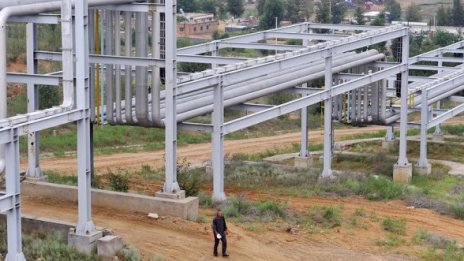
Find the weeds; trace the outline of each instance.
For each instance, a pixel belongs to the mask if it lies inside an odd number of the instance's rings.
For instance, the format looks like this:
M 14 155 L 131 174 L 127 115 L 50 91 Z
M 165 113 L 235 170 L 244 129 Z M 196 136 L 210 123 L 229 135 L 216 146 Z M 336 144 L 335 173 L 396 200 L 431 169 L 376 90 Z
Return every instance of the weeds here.
M 406 221 L 404 220 L 389 218 L 387 218 L 383 220 L 382 225 L 384 229 L 385 230 L 398 235 L 405 235 L 406 233 Z
M 404 239 L 400 238 L 395 235 L 388 235 L 386 239 L 382 240 L 376 241 L 376 245 L 379 246 L 389 247 L 390 248 L 397 247 L 404 243 L 405 241 Z
M 141 259 L 139 251 L 134 247 L 129 245 L 129 246 L 124 247 L 118 254 L 118 256 L 122 257 L 124 261 L 140 261 Z
M 48 182 L 58 184 L 68 185 L 73 186 L 77 186 L 78 178 L 77 176 L 69 175 L 64 175 L 54 172 L 45 172 L 44 175 L 46 175 L 48 178 Z
M 116 174 L 110 171 L 107 175 L 107 176 L 109 180 L 109 185 L 112 190 L 120 192 L 127 192 L 129 189 L 129 178 L 127 174 L 125 172 L 124 174 L 120 173 L 121 174 Z
M 42 258 L 42 260 L 58 260 L 81 261 L 96 261 L 98 260 L 96 255 L 89 255 L 78 252 L 77 250 L 67 245 L 66 239 L 62 234 L 55 231 L 36 231 L 31 233 L 23 234 L 23 252 L 27 260 L 38 260 Z M 0 251 L 3 256 L 5 256 L 7 248 L 6 241 L 6 231 L 5 227 L 0 227 Z
M 307 211 L 306 215 L 306 221 L 307 225 L 320 227 L 325 228 L 331 228 L 336 227 L 341 225 L 341 211 L 339 207 L 325 207 L 313 206 Z
M 258 201 L 254 203 L 248 202 L 242 195 L 237 197 L 231 197 L 225 202 L 219 205 L 219 206 L 226 217 L 239 218 L 243 218 L 249 220 L 272 221 L 278 219 L 284 219 L 289 216 L 288 213 L 288 207 L 280 203 L 268 200 Z
M 177 164 L 177 178 L 179 185 L 181 189 L 185 190 L 186 197 L 187 196 L 197 196 L 200 190 L 200 186 L 203 180 L 201 174 L 198 173 L 192 170 L 189 163 L 188 163 L 185 158 L 182 162 Z
M 417 233 L 416 233 L 412 239 L 412 242 L 416 244 L 418 244 L 422 243 L 429 238 L 429 234 L 427 230 L 423 229 L 419 229 Z

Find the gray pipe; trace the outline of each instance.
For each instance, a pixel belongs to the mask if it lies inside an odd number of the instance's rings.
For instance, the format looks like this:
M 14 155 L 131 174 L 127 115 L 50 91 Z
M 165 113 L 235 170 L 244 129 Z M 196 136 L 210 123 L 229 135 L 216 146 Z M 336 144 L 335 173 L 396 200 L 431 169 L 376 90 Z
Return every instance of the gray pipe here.
M 148 78 L 147 79 L 148 72 L 146 67 L 138 66 L 136 68 L 136 104 L 135 102 L 137 120 L 140 124 L 149 125 L 148 112 L 148 88 L 147 84 Z M 147 57 L 147 28 L 147 14 L 138 12 L 136 14 L 136 56 L 141 57 Z M 111 120 L 112 119 L 110 114 L 109 116 Z
M 6 26 L 8 18 L 11 16 L 32 15 L 44 12 L 48 12 L 60 10 L 62 6 L 62 1 L 38 3 L 34 0 L 35 4 L 15 6 L 6 6 L 10 4 L 28 3 L 33 1 L 22 1 L 16 0 L 19 2 L 7 1 L 8 2 L 2 1 L 2 5 L 5 6 L 0 12 L 0 120 L 7 118 L 7 65 L 6 60 L 7 54 L 6 37 Z M 43 117 L 47 115 L 46 113 L 52 114 L 68 109 L 61 105 L 60 107 L 18 116 L 13 118 L 15 123 L 24 122 L 29 120 Z M 136 2 L 133 0 L 89 0 L 89 5 L 94 6 L 110 4 L 118 4 Z M 0 173 L 4 171 L 5 167 L 5 149 L 4 145 L 0 145 Z

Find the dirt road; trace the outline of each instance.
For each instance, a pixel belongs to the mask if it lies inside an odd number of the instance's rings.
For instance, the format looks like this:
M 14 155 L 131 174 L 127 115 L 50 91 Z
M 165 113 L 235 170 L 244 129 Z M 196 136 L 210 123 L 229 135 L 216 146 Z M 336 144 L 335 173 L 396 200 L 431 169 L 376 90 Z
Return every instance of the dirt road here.
M 248 191 L 248 197 L 270 198 L 289 202 L 293 210 L 302 212 L 314 205 L 341 205 L 344 217 L 350 217 L 354 211 L 361 208 L 365 210 L 367 216 L 358 219 L 359 227 L 350 227 L 344 219 L 344 225 L 338 228 L 312 233 L 302 231 L 294 235 L 285 232 L 286 227 L 282 224 L 269 224 L 270 232 L 251 232 L 229 222 L 231 233 L 229 237 L 230 260 L 415 260 L 417 255 L 423 248 L 409 243 L 419 228 L 456 240 L 460 244 L 464 243 L 464 222 L 440 215 L 431 210 L 407 208 L 402 201 L 372 202 L 359 197 L 343 198 L 320 198 L 282 197 L 266 195 L 255 195 Z M 158 220 L 148 219 L 145 214 L 117 212 L 108 209 L 93 208 L 93 220 L 98 226 L 110 228 L 127 242 L 140 250 L 145 260 L 149 260 L 156 255 L 162 256 L 165 260 L 216 260 L 212 255 L 212 238 L 209 221 L 212 215 L 211 210 L 202 210 L 201 214 L 206 217 L 207 223 L 202 224 L 170 217 Z M 75 203 L 52 200 L 31 199 L 26 197 L 23 201 L 23 210 L 25 214 L 75 222 L 77 216 Z M 389 232 L 383 230 L 381 223 L 384 217 L 392 217 L 404 219 L 407 223 L 407 235 L 399 237 L 406 242 L 395 248 L 378 246 L 377 242 L 386 238 Z
M 154 152 L 147 152 L 125 153 L 106 155 L 96 155 L 95 160 L 95 168 L 97 173 L 103 173 L 109 170 L 130 170 L 139 169 L 143 165 L 149 165 L 154 168 L 159 168 L 163 166 L 164 156 L 164 151 L 156 151 Z M 255 153 L 264 151 L 278 147 L 281 148 L 291 146 L 295 143 L 299 143 L 300 133 L 290 133 L 286 134 L 267 137 L 253 138 L 242 140 L 229 140 L 225 141 L 225 154 L 242 153 Z M 190 145 L 178 148 L 178 159 L 186 158 L 191 164 L 200 164 L 211 159 L 211 144 L 207 143 Z M 76 172 L 77 166 L 77 161 L 75 157 L 67 157 L 65 158 L 45 158 L 41 159 L 41 170 L 72 174 Z M 335 130 L 335 138 L 338 139 L 344 136 L 378 131 L 386 128 L 381 126 L 369 126 L 371 127 L 343 129 Z M 309 132 L 310 143 L 321 143 L 323 138 L 322 130 Z

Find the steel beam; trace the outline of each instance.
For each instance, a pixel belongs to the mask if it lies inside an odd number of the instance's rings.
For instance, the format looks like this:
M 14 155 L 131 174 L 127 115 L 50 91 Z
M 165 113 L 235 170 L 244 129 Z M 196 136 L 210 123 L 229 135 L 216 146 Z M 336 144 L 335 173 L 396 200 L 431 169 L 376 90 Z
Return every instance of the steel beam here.
M 214 89 L 214 101 L 212 117 L 213 130 L 212 135 L 212 156 L 213 178 L 213 193 L 212 197 L 213 201 L 222 201 L 226 200 L 226 196 L 224 190 L 224 135 L 222 126 L 224 122 L 224 108 L 223 104 L 224 100 L 223 92 L 224 92 L 223 86 L 220 82 Z
M 323 159 L 323 163 L 322 178 L 332 177 L 331 161 L 332 163 L 332 138 L 333 140 L 332 133 L 332 100 L 333 94 L 330 94 L 328 98 L 324 100 L 324 142 Z M 333 83 L 332 66 L 332 55 L 325 58 L 326 67 L 325 70 L 325 91 L 331 92 Z
M 29 87 L 28 88 L 33 85 L 42 85 L 59 86 L 61 82 L 61 77 L 57 76 L 49 75 L 43 75 L 31 73 L 7 73 L 7 82 L 14 83 L 23 83 L 28 85 Z
M 407 157 L 407 142 L 408 104 L 408 95 L 409 97 L 408 88 L 408 82 L 409 70 L 406 69 L 401 72 L 401 100 L 400 123 L 400 142 L 399 153 L 398 166 L 403 167 L 409 165 Z M 409 50 L 409 35 L 401 37 L 402 45 L 402 54 L 401 63 L 406 66 L 408 66 Z
M 188 62 L 195 63 L 216 64 L 222 65 L 226 64 L 234 64 L 242 62 L 249 60 L 248 58 L 228 57 L 213 56 L 199 55 L 178 55 L 177 58 L 177 62 Z
M 89 46 L 82 43 L 88 43 L 89 36 L 88 19 L 88 4 L 87 0 L 76 1 L 75 8 L 75 45 L 76 57 L 80 57 L 76 61 L 76 107 L 85 111 L 84 118 L 77 121 L 77 153 L 78 175 L 78 220 L 76 228 L 76 234 L 81 235 L 88 235 L 93 233 L 97 230 L 92 220 L 91 205 L 91 168 L 90 155 L 91 151 L 90 136 L 90 108 L 89 73 L 89 62 L 88 58 L 89 52 Z
M 347 35 L 327 34 L 305 34 L 299 33 L 277 32 L 266 32 L 265 36 L 267 40 L 268 39 L 270 38 L 291 39 L 312 40 L 318 40 L 329 41 L 342 39 L 348 37 Z
M 22 250 L 21 223 L 21 210 L 20 187 L 20 164 L 19 141 L 19 137 L 15 129 L 9 132 L 10 140 L 6 145 L 6 163 L 5 176 L 6 194 L 12 195 L 13 199 L 13 208 L 6 212 L 7 226 L 7 254 L 5 260 L 8 261 L 26 261 Z
M 58 24 L 60 21 L 60 15 L 52 14 L 38 14 L 40 15 L 30 16 L 13 16 L 8 19 L 8 22 L 15 23 L 25 23 L 46 24 Z
M 421 106 L 421 116 L 420 137 L 420 155 L 419 159 L 418 164 L 419 167 L 426 168 L 429 163 L 428 164 L 427 155 L 427 134 L 428 126 L 427 126 L 429 119 L 429 113 L 428 98 L 428 91 L 426 90 L 422 92 L 422 99 L 423 103 Z
M 259 43 L 238 43 L 224 42 L 220 42 L 219 45 L 221 49 L 224 48 L 237 48 L 246 49 L 263 50 L 267 50 L 288 51 L 293 51 L 300 50 L 306 48 L 298 45 L 283 45 L 279 44 Z
M 464 112 L 464 104 L 463 104 L 458 105 L 458 106 L 443 113 L 429 121 L 428 126 L 428 128 L 431 128 L 436 126 L 445 121 L 454 117 L 463 112 Z
M 42 176 L 42 172 L 39 165 L 40 156 L 39 143 L 39 132 L 30 132 L 27 138 L 28 156 L 28 167 L 26 172 L 27 176 L 32 177 L 38 178 Z M 37 46 L 37 30 L 36 25 L 32 23 L 28 23 L 26 26 L 26 33 L 27 37 L 26 41 L 27 61 L 27 74 L 33 74 L 37 73 L 37 62 L 34 58 L 34 51 Z M 39 109 L 39 96 L 38 87 L 35 85 L 39 82 L 37 80 L 33 81 L 29 78 L 27 84 L 27 110 L 29 113 L 35 111 Z M 7 82 L 8 80 L 8 74 L 7 76 Z
M 399 64 L 399 65 L 382 70 L 348 82 L 342 83 L 333 87 L 331 90 L 322 90 L 314 94 L 291 101 L 284 104 L 275 106 L 269 109 L 246 116 L 238 119 L 227 122 L 224 125 L 224 133 L 226 134 L 234 132 L 248 127 L 280 116 L 320 102 L 330 98 L 331 97 L 342 94 L 349 91 L 380 80 L 391 75 L 399 73 L 407 68 L 405 64 Z
M 166 87 L 165 106 L 166 110 L 165 117 L 165 181 L 163 191 L 166 193 L 176 193 L 181 190 L 177 181 L 177 157 L 176 159 L 177 142 L 176 99 L 177 94 L 176 77 L 177 73 L 176 60 L 176 17 L 177 9 L 175 0 L 166 0 L 166 44 L 166 57 Z

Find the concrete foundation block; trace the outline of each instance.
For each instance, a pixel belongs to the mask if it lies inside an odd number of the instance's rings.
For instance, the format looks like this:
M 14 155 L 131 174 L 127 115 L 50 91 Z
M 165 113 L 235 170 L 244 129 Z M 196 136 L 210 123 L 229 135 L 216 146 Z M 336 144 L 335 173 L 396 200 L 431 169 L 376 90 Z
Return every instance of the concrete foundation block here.
M 122 239 L 118 236 L 110 235 L 112 236 L 106 236 L 98 239 L 97 242 L 97 253 L 100 259 L 107 260 L 112 260 L 112 258 L 118 254 L 118 253 L 124 246 Z
M 444 135 L 442 134 L 433 134 L 432 136 L 432 140 L 435 141 L 444 141 Z
M 412 175 L 412 166 L 409 162 L 408 164 L 404 166 L 395 164 L 393 170 L 393 181 L 396 183 L 402 183 L 407 184 L 411 181 Z
M 299 157 L 295 157 L 294 162 L 294 166 L 297 168 L 310 168 L 314 165 L 314 161 L 313 157 L 309 156 L 310 157 L 301 157 L 297 156 Z
M 182 190 L 176 193 L 175 193 L 158 192 L 154 195 L 159 198 L 176 199 L 184 199 L 185 197 L 185 190 Z
M 414 169 L 417 174 L 420 175 L 430 175 L 432 170 L 432 166 L 429 162 L 427 165 L 428 166 L 423 166 L 415 165 Z
M 70 231 L 68 235 L 68 244 L 76 249 L 81 252 L 89 254 L 95 252 L 97 248 L 97 240 L 101 238 L 103 235 L 102 231 L 96 231 L 92 233 L 84 235 L 80 235 L 75 233 L 74 231 Z
M 44 175 L 46 176 L 33 176 L 29 177 L 31 176 L 26 176 L 27 181 L 32 182 L 48 182 L 48 176 Z
M 394 147 L 396 143 L 396 140 L 382 140 L 382 148 L 388 150 Z

